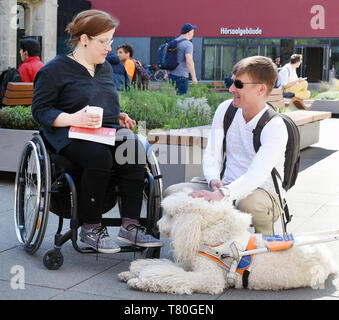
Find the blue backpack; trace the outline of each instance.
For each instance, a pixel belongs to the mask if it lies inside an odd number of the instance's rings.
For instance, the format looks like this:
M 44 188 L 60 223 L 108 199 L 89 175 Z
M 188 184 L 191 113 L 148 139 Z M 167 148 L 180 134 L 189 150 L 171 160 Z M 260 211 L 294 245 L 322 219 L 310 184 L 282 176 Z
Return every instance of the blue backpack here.
M 157 53 L 157 64 L 160 68 L 161 69 L 170 70 L 174 70 L 178 65 L 179 64 L 177 56 L 178 48 L 178 44 L 183 41 L 188 39 L 182 39 L 178 40 L 174 39 L 173 40 L 167 41 L 158 48 Z

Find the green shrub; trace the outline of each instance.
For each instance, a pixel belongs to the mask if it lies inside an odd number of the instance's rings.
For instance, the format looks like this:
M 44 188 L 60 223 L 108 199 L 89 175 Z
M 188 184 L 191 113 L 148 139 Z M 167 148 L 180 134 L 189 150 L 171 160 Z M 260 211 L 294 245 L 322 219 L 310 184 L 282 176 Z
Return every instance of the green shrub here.
M 120 105 L 122 111 L 128 113 L 130 117 L 138 122 L 141 121 L 146 121 L 146 128 L 149 130 L 157 128 L 172 129 L 188 127 L 201 126 L 210 124 L 216 109 L 221 102 L 232 97 L 229 93 L 216 93 L 212 91 L 204 84 L 191 85 L 188 94 L 181 96 L 177 95 L 173 86 L 168 83 L 164 83 L 156 90 L 142 91 L 134 88 L 120 93 Z M 206 114 L 207 106 L 209 111 Z
M 220 103 L 228 99 L 232 99 L 232 94 L 231 94 L 227 92 L 217 93 L 215 91 L 211 90 L 210 89 L 208 84 L 199 83 L 195 85 L 190 85 L 190 87 L 189 92 L 187 96 L 190 96 L 196 98 L 203 98 L 203 97 L 207 98 L 208 103 L 211 108 L 212 113 L 214 114 L 216 110 Z
M 152 90 L 144 91 L 133 88 L 127 91 L 119 92 L 121 111 L 128 113 L 129 116 L 137 121 L 137 125 L 134 131 L 137 132 L 139 123 L 143 128 L 145 125 L 147 130 L 162 128 L 163 129 L 173 129 L 200 126 L 211 124 L 214 113 L 219 104 L 223 101 L 232 97 L 229 93 L 217 93 L 210 90 L 206 84 L 190 85 L 190 89 L 188 94 L 180 96 L 176 94 L 174 87 L 167 82 L 161 84 L 157 90 Z M 39 125 L 34 120 L 31 113 L 31 107 L 16 106 L 14 107 L 5 107 L 0 110 L 0 128 L 39 130 Z M 143 120 L 144 124 L 140 123 Z
M 19 106 L 12 107 L 3 107 L 0 111 L 0 128 L 16 129 L 29 130 L 38 130 L 39 126 L 37 122 L 35 122 L 32 116 L 31 111 L 31 107 Z
M 338 100 L 339 98 L 339 91 L 325 91 L 327 92 L 322 92 L 315 96 L 315 99 L 320 100 Z

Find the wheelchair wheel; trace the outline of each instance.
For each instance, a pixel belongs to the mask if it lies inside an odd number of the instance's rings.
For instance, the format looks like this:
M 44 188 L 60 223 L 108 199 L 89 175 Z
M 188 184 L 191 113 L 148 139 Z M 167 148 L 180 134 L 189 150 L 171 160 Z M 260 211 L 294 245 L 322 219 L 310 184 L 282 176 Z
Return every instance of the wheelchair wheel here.
M 159 239 L 160 235 L 157 228 L 157 221 L 161 218 L 162 214 L 161 202 L 162 200 L 162 177 L 160 171 L 159 165 L 155 155 L 153 151 L 149 151 L 147 158 L 147 172 L 145 181 L 144 198 L 144 202 L 147 208 L 147 213 L 148 229 L 151 234 L 155 237 Z
M 50 170 L 50 163 L 49 156 L 42 139 L 39 135 L 35 135 L 24 147 L 18 169 L 16 174 L 15 187 L 15 193 L 14 216 L 16 233 L 19 241 L 23 244 L 26 251 L 31 254 L 35 253 L 39 248 L 43 240 L 47 225 L 49 209 L 51 177 Z

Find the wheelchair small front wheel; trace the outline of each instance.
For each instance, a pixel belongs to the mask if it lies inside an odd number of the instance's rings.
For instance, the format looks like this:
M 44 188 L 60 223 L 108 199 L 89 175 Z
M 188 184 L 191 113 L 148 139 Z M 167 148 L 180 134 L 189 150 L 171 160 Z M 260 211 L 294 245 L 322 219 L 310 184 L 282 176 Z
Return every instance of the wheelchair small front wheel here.
M 60 268 L 63 264 L 64 260 L 63 256 L 60 250 L 61 249 L 51 249 L 53 250 L 49 250 L 43 257 L 43 263 L 46 268 L 50 270 L 56 270 Z

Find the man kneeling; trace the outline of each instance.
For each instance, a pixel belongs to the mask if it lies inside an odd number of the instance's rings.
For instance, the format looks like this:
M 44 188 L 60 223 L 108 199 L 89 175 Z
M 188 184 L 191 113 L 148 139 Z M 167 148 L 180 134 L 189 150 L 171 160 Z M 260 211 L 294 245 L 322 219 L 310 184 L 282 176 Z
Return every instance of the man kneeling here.
M 233 99 L 227 100 L 220 104 L 215 113 L 207 146 L 204 153 L 202 166 L 206 182 L 200 182 L 182 183 L 171 186 L 165 190 L 165 196 L 181 190 L 187 186 L 197 190 L 190 194 L 194 197 L 202 197 L 209 201 L 221 201 L 225 199 L 232 199 L 239 210 L 253 214 L 253 222 L 256 232 L 266 234 L 274 234 L 274 223 L 281 214 L 281 208 L 271 175 L 272 168 L 276 168 L 281 178 L 284 176 L 285 151 L 288 138 L 287 128 L 282 118 L 276 116 L 266 124 L 262 130 L 260 137 L 261 146 L 256 153 L 253 144 L 253 131 L 261 117 L 269 107 L 266 101 L 275 83 L 278 74 L 276 65 L 268 58 L 260 56 L 252 56 L 239 61 L 234 67 L 232 73 L 232 84 L 228 91 L 233 94 Z M 224 129 L 224 118 L 228 109 L 235 107 L 235 114 L 225 136 Z M 282 197 L 284 199 L 284 190 L 279 179 L 277 179 Z M 224 160 L 224 143 L 227 162 Z

